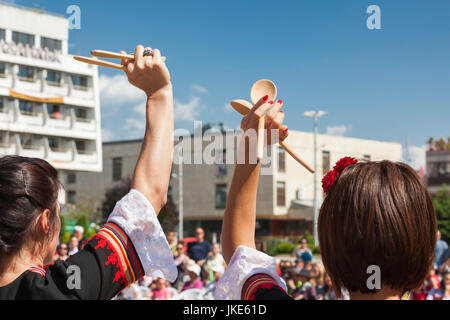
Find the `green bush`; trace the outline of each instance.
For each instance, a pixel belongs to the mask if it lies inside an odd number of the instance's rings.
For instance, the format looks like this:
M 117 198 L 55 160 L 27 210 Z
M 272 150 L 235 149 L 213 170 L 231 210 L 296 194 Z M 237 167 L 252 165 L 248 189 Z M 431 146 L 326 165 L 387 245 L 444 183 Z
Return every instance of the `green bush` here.
M 277 248 L 277 252 L 280 254 L 291 254 L 295 247 L 295 245 L 289 242 L 283 242 L 279 244 Z

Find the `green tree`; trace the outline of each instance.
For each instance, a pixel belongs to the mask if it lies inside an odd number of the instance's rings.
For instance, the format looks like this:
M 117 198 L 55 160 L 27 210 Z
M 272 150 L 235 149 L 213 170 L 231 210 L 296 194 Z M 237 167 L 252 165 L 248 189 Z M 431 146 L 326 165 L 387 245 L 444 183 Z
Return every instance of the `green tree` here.
M 60 242 L 64 242 L 65 236 L 66 232 L 67 234 L 66 227 L 66 221 L 64 216 L 62 214 L 60 217 L 61 223 L 60 234 L 59 236 Z
M 169 195 L 167 198 L 167 202 L 166 204 L 161 210 L 158 216 L 158 218 L 162 227 L 165 232 L 171 231 L 175 231 L 179 221 L 178 216 L 178 211 L 176 206 L 173 200 L 172 196 Z
M 90 226 L 89 225 L 89 221 L 86 214 L 81 214 L 76 222 L 76 225 L 82 226 L 84 229 L 84 237 L 86 237 L 89 233 Z
M 117 185 L 107 190 L 106 189 L 104 200 L 102 203 L 102 217 L 103 219 L 102 223 L 106 222 L 106 221 L 110 214 L 113 210 L 117 202 L 122 198 L 130 191 L 131 187 L 131 179 L 124 179 Z
M 441 189 L 433 200 L 433 204 L 435 208 L 436 213 L 438 222 L 438 227 L 441 233 L 442 239 L 448 242 L 450 241 L 450 192 L 446 185 L 444 184 Z

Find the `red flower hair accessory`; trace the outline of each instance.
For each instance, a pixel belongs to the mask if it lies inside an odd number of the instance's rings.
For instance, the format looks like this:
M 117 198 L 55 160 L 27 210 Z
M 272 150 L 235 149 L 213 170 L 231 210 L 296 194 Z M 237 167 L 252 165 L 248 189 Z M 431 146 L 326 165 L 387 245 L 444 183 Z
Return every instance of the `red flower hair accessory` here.
M 344 157 L 339 160 L 336 164 L 333 169 L 326 174 L 322 180 L 322 187 L 326 195 L 327 194 L 328 194 L 331 188 L 332 187 L 342 171 L 349 165 L 354 164 L 359 162 L 355 159 L 350 157 Z

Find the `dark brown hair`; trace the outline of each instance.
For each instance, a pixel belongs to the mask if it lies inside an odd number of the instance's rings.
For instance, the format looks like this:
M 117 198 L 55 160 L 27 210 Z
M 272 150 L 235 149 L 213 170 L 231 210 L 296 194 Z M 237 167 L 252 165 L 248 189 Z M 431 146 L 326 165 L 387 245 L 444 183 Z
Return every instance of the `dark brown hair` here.
M 403 293 L 420 286 L 426 277 L 433 262 L 437 228 L 436 216 L 430 196 L 424 184 L 415 171 L 406 164 L 382 161 L 380 162 L 365 162 L 350 165 L 343 170 L 326 197 L 320 210 L 318 225 L 318 230 L 322 259 L 327 272 L 330 276 L 338 296 L 341 292 L 341 288 L 345 288 L 351 292 L 374 293 L 376 289 L 369 290 L 367 280 L 371 274 L 367 274 L 367 268 L 372 265 L 379 266 L 381 274 L 381 286 L 386 285 Z
M 51 237 L 56 225 L 58 215 L 57 210 L 57 203 L 60 184 L 57 177 L 57 171 L 47 162 L 40 159 L 15 156 L 5 156 L 0 159 L 0 257 L 8 257 L 18 252 L 22 246 L 26 236 L 30 235 L 38 240 L 40 235 L 33 230 L 35 218 L 45 209 L 51 210 L 51 225 L 49 237 Z

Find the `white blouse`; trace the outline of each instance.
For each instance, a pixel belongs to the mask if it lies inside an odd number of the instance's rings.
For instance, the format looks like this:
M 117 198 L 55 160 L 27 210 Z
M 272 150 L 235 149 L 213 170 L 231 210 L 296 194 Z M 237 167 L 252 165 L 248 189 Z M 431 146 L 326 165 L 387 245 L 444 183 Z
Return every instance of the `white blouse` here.
M 153 207 L 146 197 L 142 193 L 135 189 L 131 189 L 129 193 L 122 198 L 115 206 L 113 211 L 108 218 L 108 222 L 112 222 L 120 226 L 131 240 L 134 246 L 144 270 L 145 275 L 155 278 L 159 277 L 167 280 L 171 282 L 175 281 L 177 277 L 177 269 L 174 262 L 173 256 L 165 235 L 158 220 L 157 216 Z
M 244 246 L 239 246 L 234 253 L 226 270 L 216 286 L 216 299 L 223 300 L 240 300 L 242 288 L 246 280 L 253 275 L 259 273 L 264 273 L 272 277 L 277 283 L 277 284 L 287 292 L 286 282 L 278 275 L 276 268 L 276 262 L 274 258 L 260 251 Z

